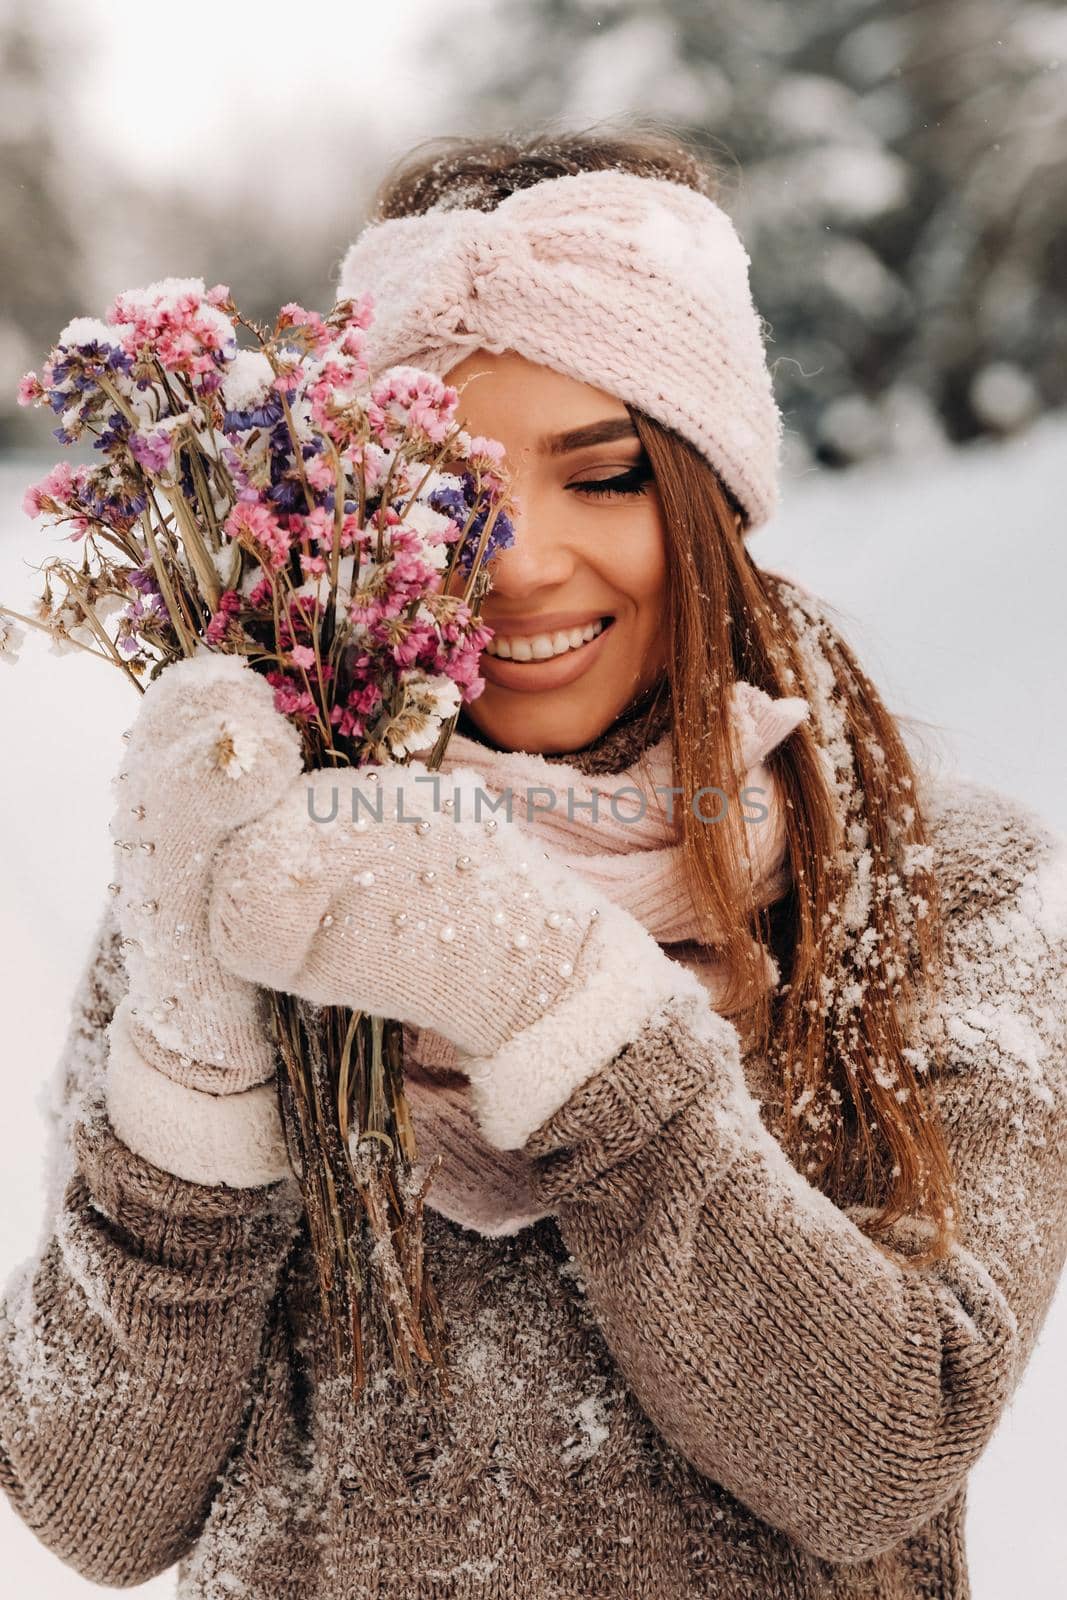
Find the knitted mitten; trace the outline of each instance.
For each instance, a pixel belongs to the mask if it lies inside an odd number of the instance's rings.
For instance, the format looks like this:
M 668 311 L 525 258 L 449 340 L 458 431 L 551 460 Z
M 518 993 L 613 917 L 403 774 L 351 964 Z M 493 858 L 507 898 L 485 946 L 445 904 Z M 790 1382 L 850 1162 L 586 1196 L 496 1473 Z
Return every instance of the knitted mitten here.
M 219 1097 L 240 1096 L 273 1078 L 276 1060 L 266 1023 L 265 998 L 253 985 L 219 966 L 207 936 L 207 905 L 212 855 L 227 833 L 273 805 L 301 770 L 300 740 L 295 728 L 273 708 L 272 688 L 240 658 L 206 653 L 167 667 L 146 691 L 130 733 L 124 769 L 114 782 L 119 798 L 112 822 L 117 862 L 114 889 L 129 987 L 111 1022 L 107 1101 L 115 1130 L 138 1154 L 198 1181 L 220 1181 L 235 1117 L 247 1121 L 248 1107 L 219 1111 Z
M 708 1012 L 706 993 L 696 978 L 670 959 L 638 920 L 598 893 L 505 815 L 488 815 L 489 795 L 478 773 L 460 767 L 440 779 L 418 761 L 407 767 L 383 766 L 343 775 L 331 770 L 302 775 L 273 810 L 231 835 L 216 856 L 209 925 L 213 946 L 224 966 L 242 977 L 323 1004 L 343 1005 L 437 1031 L 456 1045 L 486 1139 L 500 1148 L 518 1148 L 583 1079 L 605 1063 L 670 999 L 684 999 L 700 1013 Z

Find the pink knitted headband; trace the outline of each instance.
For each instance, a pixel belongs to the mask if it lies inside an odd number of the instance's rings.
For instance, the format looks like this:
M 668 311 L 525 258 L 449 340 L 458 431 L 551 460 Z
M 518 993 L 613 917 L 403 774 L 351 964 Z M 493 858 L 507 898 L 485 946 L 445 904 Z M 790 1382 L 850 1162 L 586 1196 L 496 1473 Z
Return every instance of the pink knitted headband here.
M 351 244 L 340 268 L 339 295 L 373 294 L 376 311 L 367 349 L 374 373 L 395 364 L 415 364 L 441 376 L 474 349 L 509 351 L 612 394 L 681 434 L 711 463 L 744 510 L 748 532 L 767 521 L 777 506 L 781 422 L 764 353 L 762 323 L 752 301 L 748 278 L 749 257 L 728 216 L 713 201 L 682 185 L 612 170 L 549 179 L 510 194 L 493 212 L 451 208 L 369 224 Z

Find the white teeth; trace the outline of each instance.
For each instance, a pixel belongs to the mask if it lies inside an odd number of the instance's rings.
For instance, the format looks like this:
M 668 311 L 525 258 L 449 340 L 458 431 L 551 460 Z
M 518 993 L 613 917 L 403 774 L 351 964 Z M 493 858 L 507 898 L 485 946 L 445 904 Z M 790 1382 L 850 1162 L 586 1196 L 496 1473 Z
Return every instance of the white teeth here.
M 520 661 L 545 660 L 579 647 L 597 636 L 603 629 L 603 624 L 598 620 L 582 626 L 560 631 L 555 633 L 511 638 L 497 635 L 487 646 L 487 653 L 500 658 Z

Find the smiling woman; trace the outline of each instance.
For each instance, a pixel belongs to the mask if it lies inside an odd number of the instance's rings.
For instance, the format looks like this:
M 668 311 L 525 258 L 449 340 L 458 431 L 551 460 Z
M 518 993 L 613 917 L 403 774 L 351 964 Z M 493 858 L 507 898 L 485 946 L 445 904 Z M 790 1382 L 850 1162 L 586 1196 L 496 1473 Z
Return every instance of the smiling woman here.
M 666 658 L 663 622 L 666 582 L 666 546 L 662 512 L 648 460 L 628 408 L 614 397 L 512 352 L 498 355 L 477 350 L 450 369 L 447 380 L 461 389 L 464 421 L 473 432 L 496 437 L 504 444 L 515 488 L 517 541 L 493 562 L 491 592 L 482 613 L 497 636 L 481 665 L 487 688 L 468 708 L 469 722 L 491 740 L 527 750 L 568 751 L 582 747 L 663 674 Z M 562 634 L 567 629 L 581 630 L 577 643 Z
M 69 1113 L 71 1174 L 46 1248 L 8 1296 L 0 1345 L 0 1477 L 14 1504 L 51 1548 L 97 1581 L 129 1586 L 179 1560 L 182 1598 L 498 1600 L 967 1600 L 963 1527 L 969 1473 L 1011 1401 L 1066 1258 L 1067 851 L 1041 818 L 1003 794 L 915 767 L 895 721 L 818 598 L 754 563 L 745 540 L 776 508 L 780 427 L 741 241 L 715 198 L 715 176 L 675 139 L 580 134 L 452 141 L 414 155 L 383 184 L 376 217 L 345 254 L 340 292 L 375 294 L 372 365 L 418 364 L 461 385 L 466 424 L 504 442 L 517 485 L 516 541 L 499 558 L 485 611 L 497 634 L 443 770 L 453 793 L 431 805 L 426 768 L 359 771 L 354 789 L 394 795 L 376 827 L 307 800 L 337 769 L 290 777 L 269 707 L 214 662 L 183 661 L 147 693 L 129 751 L 152 786 L 142 821 L 161 871 L 153 926 L 177 914 L 209 953 L 194 1003 L 243 1028 L 207 1093 L 165 1057 L 138 1054 L 117 929 L 108 918 L 73 1021 L 66 1082 L 91 1058 Z M 428 1371 L 413 1394 L 372 1327 L 360 1400 L 333 1372 L 273 1091 L 247 1076 L 266 1043 L 253 1030 L 256 984 L 404 1022 L 420 1153 L 446 1159 L 426 1198 L 426 1248 L 451 1334 L 448 1390 Z M 206 732 L 220 714 L 254 759 L 241 784 L 178 762 L 189 727 Z M 564 804 L 541 818 L 477 817 L 477 798 L 518 776 Z M 645 805 L 597 820 L 597 798 L 629 788 Z M 710 791 L 727 803 L 711 818 L 697 804 Z M 184 952 L 162 949 L 179 983 Z

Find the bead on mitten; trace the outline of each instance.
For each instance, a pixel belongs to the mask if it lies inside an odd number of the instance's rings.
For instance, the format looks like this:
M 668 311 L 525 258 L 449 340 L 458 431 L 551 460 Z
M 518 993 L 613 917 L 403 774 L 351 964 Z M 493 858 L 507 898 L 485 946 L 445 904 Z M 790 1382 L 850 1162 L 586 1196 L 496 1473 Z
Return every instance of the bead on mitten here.
M 168 667 L 146 691 L 130 734 L 123 770 L 115 785 L 120 797 L 112 822 L 116 853 L 117 913 L 137 1035 L 158 1068 L 179 1083 L 215 1092 L 238 1092 L 272 1075 L 275 1057 L 264 1027 L 263 996 L 219 965 L 206 932 L 211 858 L 225 835 L 270 808 L 301 771 L 300 741 L 296 728 L 274 709 L 272 688 L 239 657 L 207 653 Z
M 211 941 L 223 965 L 244 978 L 324 1004 L 342 1005 L 437 1031 L 457 1047 L 487 1139 L 503 1148 L 515 1147 L 586 1076 L 628 1042 L 667 999 L 683 997 L 706 1010 L 708 997 L 696 978 L 668 958 L 636 918 L 601 895 L 508 816 L 484 816 L 490 799 L 481 775 L 464 767 L 449 771 L 437 811 L 434 778 L 420 761 L 408 765 L 303 774 L 273 810 L 232 834 L 216 855 L 209 919 Z
M 206 924 L 210 863 L 218 844 L 229 832 L 271 806 L 301 770 L 300 739 L 295 727 L 274 709 L 271 687 L 242 658 L 206 652 L 167 667 L 147 689 L 130 731 L 122 770 L 114 781 L 117 802 L 112 821 L 116 860 L 114 896 L 129 984 L 109 1027 L 108 1111 L 118 1137 L 145 1158 L 190 1181 L 248 1185 L 280 1178 L 288 1169 L 272 1080 L 276 1063 L 263 992 L 220 966 L 210 947 Z

